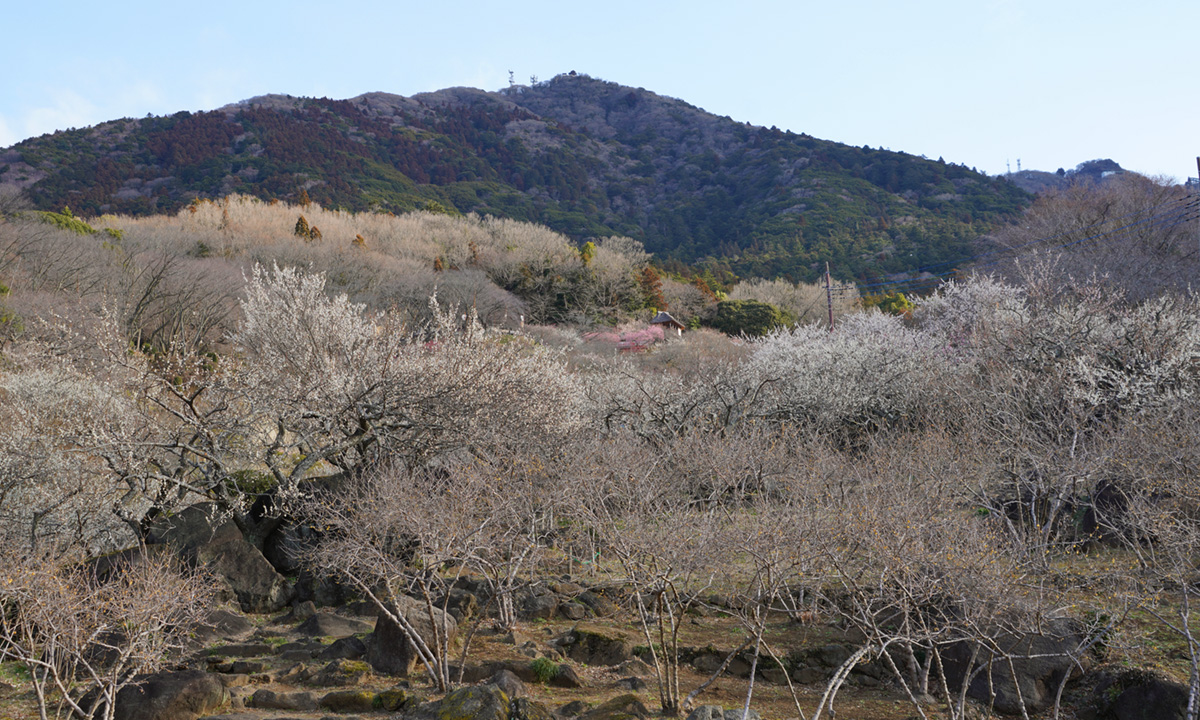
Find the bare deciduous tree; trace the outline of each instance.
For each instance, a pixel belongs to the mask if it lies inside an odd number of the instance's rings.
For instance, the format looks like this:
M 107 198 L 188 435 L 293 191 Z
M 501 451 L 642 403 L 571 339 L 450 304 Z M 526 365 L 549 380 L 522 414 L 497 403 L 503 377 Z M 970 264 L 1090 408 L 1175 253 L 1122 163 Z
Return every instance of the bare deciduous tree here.
M 200 575 L 182 573 L 167 557 L 144 554 L 120 559 L 102 569 L 96 564 L 82 564 L 77 554 L 19 553 L 7 547 L 0 557 L 0 601 L 5 611 L 0 614 L 0 659 L 16 660 L 27 665 L 41 720 L 52 716 L 86 720 L 114 718 L 117 694 L 140 674 L 158 669 L 174 654 L 183 649 L 186 638 L 209 610 L 213 587 Z

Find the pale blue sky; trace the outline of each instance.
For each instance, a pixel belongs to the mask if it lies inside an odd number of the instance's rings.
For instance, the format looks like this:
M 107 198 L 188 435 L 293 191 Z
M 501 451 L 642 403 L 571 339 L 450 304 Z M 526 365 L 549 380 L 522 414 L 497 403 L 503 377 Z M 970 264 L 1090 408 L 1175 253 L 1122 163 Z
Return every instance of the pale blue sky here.
M 539 1 L 345 2 L 231 2 L 11 0 L 2 13 L 6 72 L 0 82 L 0 148 L 34 135 L 119 118 L 209 109 L 266 92 L 345 98 L 374 90 L 410 95 L 460 84 L 494 90 L 506 86 L 510 69 L 521 84 L 571 70 L 673 96 L 722 116 L 852 144 L 885 147 L 966 164 L 994 174 L 1017 168 L 1051 170 L 1106 156 L 1132 170 L 1181 178 L 1196 174 L 1200 62 L 1200 4 L 1197 0 L 1091 1 L 1020 0 L 771 2 Z

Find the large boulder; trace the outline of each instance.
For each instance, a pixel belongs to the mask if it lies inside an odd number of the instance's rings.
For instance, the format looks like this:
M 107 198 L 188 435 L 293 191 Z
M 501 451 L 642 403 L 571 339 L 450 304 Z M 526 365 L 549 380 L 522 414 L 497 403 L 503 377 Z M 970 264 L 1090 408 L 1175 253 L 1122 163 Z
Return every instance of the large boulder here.
M 376 693 L 365 690 L 339 690 L 328 693 L 317 702 L 320 707 L 335 713 L 361 713 L 371 712 L 376 701 Z
M 244 612 L 257 613 L 275 612 L 283 607 L 291 600 L 293 593 L 291 586 L 271 565 L 257 548 L 248 542 L 234 523 L 223 519 L 209 503 L 189 507 L 169 517 L 157 521 L 148 536 L 151 541 L 167 544 L 192 565 L 203 566 L 224 582 L 228 597 L 236 599 Z
M 415 668 L 419 657 L 414 646 L 402 628 L 386 613 L 380 611 L 374 631 L 368 638 L 366 660 L 376 672 L 405 677 Z M 389 609 L 405 619 L 428 645 L 432 645 L 435 633 L 426 603 L 401 595 Z M 434 607 L 433 618 L 440 632 L 444 629 L 452 644 L 457 636 L 458 626 L 455 618 Z
M 968 696 L 987 705 L 992 689 L 995 693 L 993 707 L 1002 714 L 1022 715 L 1022 702 L 1027 712 L 1039 712 L 1052 704 L 1059 684 L 1067 673 L 1079 673 L 1079 665 L 1071 655 L 1084 641 L 1081 628 L 1073 621 L 1063 620 L 1048 624 L 1043 634 L 1003 635 L 995 641 L 1004 653 L 1012 657 L 1013 674 L 1004 655 L 982 648 L 976 660 L 976 666 L 991 664 L 991 682 L 985 670 L 975 675 L 968 689 Z M 960 686 L 972 649 L 966 642 L 945 653 L 947 679 L 952 688 Z M 1087 657 L 1079 660 L 1086 665 Z
M 245 638 L 256 629 L 255 625 L 241 614 L 222 608 L 211 610 L 202 623 L 198 624 L 193 630 L 193 639 L 204 645 L 210 645 L 218 641 L 235 641 Z
M 250 699 L 249 705 L 257 709 L 297 711 L 310 711 L 317 709 L 317 702 L 312 692 L 278 692 L 263 688 L 256 691 Z
M 633 646 L 626 638 L 595 626 L 579 625 L 558 639 L 557 643 L 567 656 L 573 660 L 589 665 L 608 666 L 619 665 L 633 658 Z
M 462 688 L 454 691 L 441 700 L 423 705 L 410 715 L 415 720 L 510 720 L 511 700 L 499 687 L 488 684 Z
M 318 611 L 295 628 L 297 633 L 312 637 L 319 637 L 324 636 L 342 638 L 370 632 L 373 628 L 369 623 L 345 617 L 325 611 Z
M 1188 687 L 1156 672 L 1142 669 L 1118 668 L 1097 673 L 1092 702 L 1095 720 L 1185 720 L 1188 700 Z
M 187 670 L 178 672 L 163 673 L 147 676 L 118 692 L 114 716 L 115 720 L 195 720 L 200 717 L 209 715 L 229 702 L 229 695 L 224 686 L 217 677 L 199 670 Z

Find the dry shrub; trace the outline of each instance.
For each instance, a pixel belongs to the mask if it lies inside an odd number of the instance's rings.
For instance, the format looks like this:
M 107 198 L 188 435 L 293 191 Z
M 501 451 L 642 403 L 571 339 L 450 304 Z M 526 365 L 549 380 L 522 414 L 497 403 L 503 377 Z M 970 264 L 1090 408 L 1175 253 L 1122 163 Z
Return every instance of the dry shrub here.
M 801 324 L 823 324 L 828 322 L 828 298 L 824 285 L 802 283 L 794 285 L 784 280 L 751 279 L 738 284 L 728 294 L 729 300 L 754 300 L 771 304 L 788 312 Z M 862 309 L 859 293 L 855 284 L 838 282 L 831 286 L 835 319 Z

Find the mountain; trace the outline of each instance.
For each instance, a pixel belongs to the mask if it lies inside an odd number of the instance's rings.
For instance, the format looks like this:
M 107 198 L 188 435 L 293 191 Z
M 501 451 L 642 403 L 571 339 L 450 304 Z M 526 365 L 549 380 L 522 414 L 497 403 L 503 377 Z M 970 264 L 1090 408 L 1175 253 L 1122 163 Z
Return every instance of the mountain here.
M 1021 170 L 1015 173 L 1008 173 L 1002 177 L 1026 192 L 1034 194 L 1052 190 L 1062 190 L 1077 184 L 1100 184 L 1127 171 L 1112 159 L 1096 159 L 1081 163 L 1072 170 L 1058 169 L 1055 173 L 1033 170 Z
M 1012 184 L 962 166 L 886 150 L 855 147 L 716 116 L 677 99 L 572 73 L 530 86 L 515 86 L 496 92 L 457 87 L 411 97 L 372 92 L 346 101 L 267 95 L 208 112 L 119 120 L 30 139 L 0 152 L 0 183 L 21 186 L 39 209 L 70 207 L 77 212 L 141 214 L 175 212 L 193 199 L 241 193 L 265 198 L 298 199 L 302 191 L 325 207 L 401 212 L 421 207 L 487 214 L 541 223 L 579 240 L 618 234 L 638 238 L 668 269 L 698 263 L 717 271 L 811 281 L 829 261 L 840 278 L 865 280 L 965 258 L 975 237 L 1016 216 L 1030 196 Z

